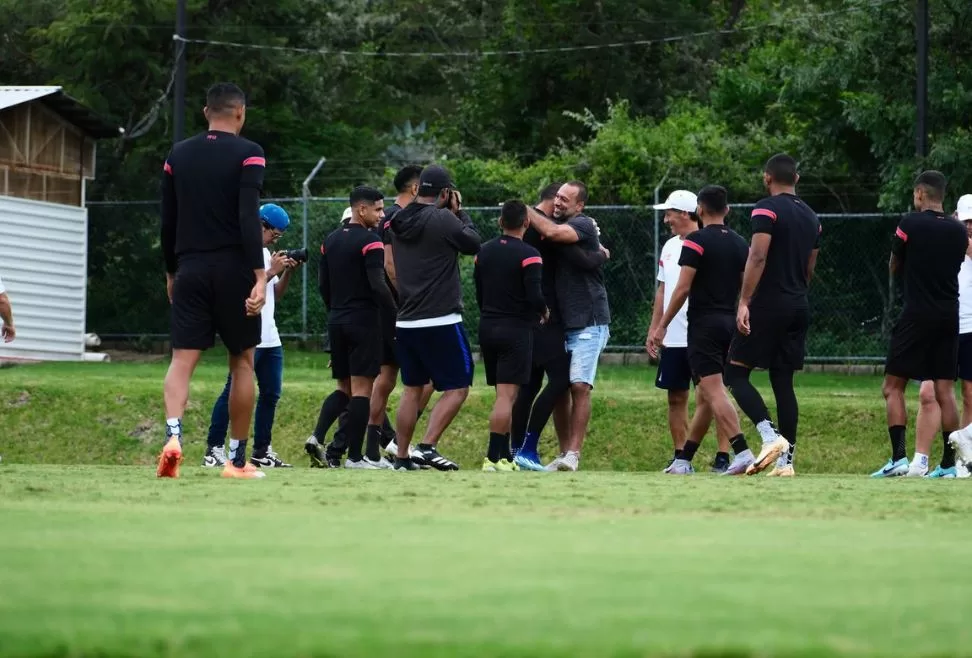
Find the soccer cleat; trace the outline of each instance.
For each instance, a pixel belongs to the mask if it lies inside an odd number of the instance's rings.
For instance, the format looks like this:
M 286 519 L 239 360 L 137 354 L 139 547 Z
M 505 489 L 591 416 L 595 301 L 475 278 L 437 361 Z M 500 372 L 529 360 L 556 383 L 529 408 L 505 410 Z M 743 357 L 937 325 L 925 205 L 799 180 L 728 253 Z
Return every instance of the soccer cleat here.
M 528 454 L 521 451 L 515 457 L 513 461 L 519 470 L 538 472 L 543 472 L 545 469 L 539 457 L 536 453 Z
M 962 461 L 957 461 L 956 466 L 956 477 L 960 479 L 966 478 L 970 477 L 970 472 L 966 465 L 961 462 Z
M 487 458 L 485 458 L 483 463 L 482 470 L 484 472 L 513 472 L 521 470 L 515 463 L 505 459 L 501 459 L 496 462 L 492 462 Z
M 368 459 L 366 456 L 362 459 L 369 464 L 371 464 L 375 469 L 382 470 L 390 470 L 394 468 L 393 462 L 391 462 L 383 456 L 376 461 Z
M 689 475 L 694 472 L 691 463 L 683 459 L 675 459 L 667 474 L 674 475 Z
M 247 462 L 243 468 L 236 467 L 233 463 L 228 461 L 225 465 L 221 475 L 222 478 L 245 479 L 258 479 L 266 477 L 266 473 L 262 471 L 251 463 Z
M 557 471 L 568 472 L 576 472 L 579 468 L 579 453 L 575 451 L 568 451 L 560 461 L 560 462 L 557 466 Z
M 724 474 L 729 476 L 742 475 L 746 473 L 748 468 L 755 462 L 755 457 L 750 449 L 747 449 L 736 455 L 735 455 Z
M 397 457 L 398 446 L 397 445 L 397 441 L 393 439 L 387 445 L 382 448 L 383 451 L 389 458 L 394 459 Z
M 293 466 L 280 460 L 278 455 L 273 451 L 271 446 L 267 451 L 266 455 L 260 456 L 252 455 L 249 462 L 258 467 L 267 468 L 290 468 Z
M 908 471 L 905 475 L 905 477 L 926 477 L 928 473 L 928 468 L 927 463 L 923 464 L 915 461 L 911 461 Z
M 730 462 L 727 454 L 723 454 L 717 453 L 712 465 L 711 470 L 712 473 L 723 474 L 727 472 Z
M 378 467 L 374 464 L 362 458 L 361 460 L 354 461 L 349 458 L 344 463 L 344 469 L 371 470 L 378 470 Z
M 967 427 L 953 432 L 949 436 L 949 442 L 955 450 L 957 454 L 957 460 L 967 466 L 972 460 L 972 432 Z
M 747 467 L 746 474 L 751 476 L 760 473 L 772 463 L 779 458 L 782 453 L 789 451 L 790 444 L 784 437 L 777 435 L 777 439 L 772 442 L 764 442 L 761 450 L 754 462 Z
M 565 453 L 560 453 L 557 457 L 544 467 L 544 470 L 550 472 L 558 471 L 561 462 L 567 454 Z
M 871 478 L 883 478 L 904 476 L 910 468 L 910 464 L 907 458 L 902 458 L 896 461 L 890 459 L 884 467 L 871 474 Z
M 675 461 L 676 461 L 675 457 L 672 457 L 665 468 L 663 469 L 662 473 L 670 473 L 671 470 Z
M 940 464 L 932 472 L 927 474 L 926 478 L 957 478 L 957 471 L 956 467 L 943 468 Z
M 394 467 L 394 471 L 418 471 L 422 470 L 415 462 L 410 459 L 404 460 L 400 460 L 396 458 L 396 461 Z
M 435 447 L 421 448 L 423 447 L 416 447 L 410 450 L 410 456 L 411 460 L 421 467 L 423 465 L 428 466 L 440 471 L 455 471 L 459 470 L 459 465 L 441 455 Z
M 208 468 L 214 468 L 224 466 L 227 460 L 224 446 L 216 446 L 214 447 L 208 447 L 202 462 L 202 466 Z
M 492 462 L 488 458 L 484 458 L 481 471 L 486 472 L 497 472 L 496 463 Z
M 792 464 L 786 464 L 780 467 L 778 463 L 770 472 L 765 475 L 768 477 L 795 477 L 795 472 Z
M 178 438 L 174 436 L 167 441 L 159 458 L 157 470 L 157 477 L 164 478 L 179 478 L 179 466 L 183 458 L 181 445 Z
M 329 466 L 322 447 L 315 436 L 311 435 L 305 442 L 304 447 L 305 451 L 310 459 L 310 468 L 328 468 Z

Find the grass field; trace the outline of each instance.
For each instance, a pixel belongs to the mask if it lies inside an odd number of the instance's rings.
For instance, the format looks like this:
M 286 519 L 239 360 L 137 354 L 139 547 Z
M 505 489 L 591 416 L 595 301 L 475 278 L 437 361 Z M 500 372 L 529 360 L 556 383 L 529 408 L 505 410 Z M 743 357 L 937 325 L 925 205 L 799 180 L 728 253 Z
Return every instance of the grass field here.
M 0 370 L 1 453 L 0 478 L 0 656 L 463 656 L 969 655 L 972 627 L 966 621 L 970 589 L 962 575 L 972 540 L 972 500 L 963 481 L 870 480 L 862 475 L 887 459 L 880 382 L 874 377 L 802 375 L 797 382 L 802 414 L 797 480 L 658 475 L 669 452 L 663 394 L 654 388 L 652 368 L 606 368 L 600 373 L 589 443 L 578 474 L 486 474 L 479 472 L 491 392 L 479 381 L 442 449 L 465 467 L 458 474 L 325 471 L 305 469 L 300 448 L 331 385 L 323 356 L 289 354 L 274 446 L 299 466 L 254 482 L 226 481 L 199 466 L 210 407 L 226 373 L 216 354 L 198 372 L 186 421 L 188 454 L 180 480 L 158 481 L 152 465 L 161 440 L 161 362 L 26 366 Z

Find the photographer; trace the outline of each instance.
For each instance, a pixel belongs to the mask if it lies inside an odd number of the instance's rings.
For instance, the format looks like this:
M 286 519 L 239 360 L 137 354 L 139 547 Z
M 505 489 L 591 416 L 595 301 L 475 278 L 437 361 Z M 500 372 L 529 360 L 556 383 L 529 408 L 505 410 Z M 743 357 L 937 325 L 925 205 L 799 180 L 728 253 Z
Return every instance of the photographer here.
M 262 311 L 262 338 L 255 351 L 254 368 L 259 390 L 254 419 L 254 445 L 250 463 L 258 467 L 290 467 L 272 450 L 271 441 L 276 406 L 282 391 L 283 349 L 274 318 L 275 301 L 287 291 L 293 270 L 307 260 L 307 250 L 303 249 L 276 252 L 272 256 L 267 248 L 283 235 L 290 223 L 288 215 L 284 209 L 274 204 L 266 204 L 260 207 L 260 217 L 262 224 L 263 254 L 267 276 L 266 301 Z M 228 405 L 230 390 L 230 377 L 213 407 L 209 430 L 207 450 L 202 463 L 203 467 L 222 467 L 232 455 L 227 456 L 224 446 L 229 418 Z

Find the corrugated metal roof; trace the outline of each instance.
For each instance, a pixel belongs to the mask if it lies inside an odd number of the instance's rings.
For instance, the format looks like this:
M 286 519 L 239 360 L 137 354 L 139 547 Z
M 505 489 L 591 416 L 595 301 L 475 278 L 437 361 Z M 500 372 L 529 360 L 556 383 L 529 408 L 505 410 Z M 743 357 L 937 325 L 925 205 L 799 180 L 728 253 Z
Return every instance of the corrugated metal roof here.
M 67 95 L 60 86 L 0 86 L 0 110 L 37 100 L 42 102 L 67 121 L 75 125 L 91 137 L 98 138 L 116 138 L 125 133 L 123 129 L 108 123 L 78 101 Z

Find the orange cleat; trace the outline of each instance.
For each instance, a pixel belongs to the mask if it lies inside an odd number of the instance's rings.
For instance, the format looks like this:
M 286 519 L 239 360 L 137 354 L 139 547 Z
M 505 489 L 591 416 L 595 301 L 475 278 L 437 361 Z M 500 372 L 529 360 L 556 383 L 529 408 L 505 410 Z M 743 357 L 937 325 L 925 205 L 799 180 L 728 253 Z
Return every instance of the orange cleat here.
M 179 466 L 183 458 L 181 445 L 177 437 L 172 436 L 168 441 L 164 447 L 159 459 L 157 470 L 157 477 L 179 478 Z
M 243 468 L 236 467 L 228 460 L 220 476 L 225 478 L 244 479 L 257 479 L 265 477 L 267 475 L 251 463 L 247 462 Z

